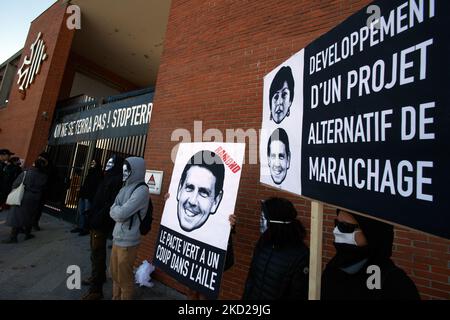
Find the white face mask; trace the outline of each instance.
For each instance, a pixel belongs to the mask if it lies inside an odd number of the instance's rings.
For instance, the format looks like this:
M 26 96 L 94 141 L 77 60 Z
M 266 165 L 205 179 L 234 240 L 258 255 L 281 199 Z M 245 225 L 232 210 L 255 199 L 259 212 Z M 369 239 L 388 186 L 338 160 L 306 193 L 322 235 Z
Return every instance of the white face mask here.
M 260 221 L 260 233 L 262 234 L 266 231 L 268 227 L 267 220 L 266 220 L 263 212 L 261 212 Z
M 114 167 L 114 159 L 112 158 L 110 158 L 107 163 L 105 169 L 105 171 L 109 171 L 110 170 Z
M 349 244 L 357 246 L 356 240 L 355 239 L 355 233 L 360 231 L 355 231 L 352 233 L 342 233 L 336 226 L 333 231 L 333 232 L 335 239 L 335 243 L 338 243 Z
M 123 166 L 123 181 L 125 182 L 129 177 L 131 173 L 131 170 L 129 170 L 127 165 L 125 163 Z

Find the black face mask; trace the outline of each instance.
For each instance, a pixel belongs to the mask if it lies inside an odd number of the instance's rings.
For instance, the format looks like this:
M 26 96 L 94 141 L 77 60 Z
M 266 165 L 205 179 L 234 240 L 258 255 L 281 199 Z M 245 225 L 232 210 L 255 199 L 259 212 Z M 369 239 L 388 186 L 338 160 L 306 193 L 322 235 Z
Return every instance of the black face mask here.
M 344 268 L 352 265 L 363 260 L 364 259 L 368 258 L 369 254 L 368 246 L 361 246 L 361 247 L 350 244 L 334 243 L 336 250 L 336 254 L 333 260 L 333 265 L 339 268 Z

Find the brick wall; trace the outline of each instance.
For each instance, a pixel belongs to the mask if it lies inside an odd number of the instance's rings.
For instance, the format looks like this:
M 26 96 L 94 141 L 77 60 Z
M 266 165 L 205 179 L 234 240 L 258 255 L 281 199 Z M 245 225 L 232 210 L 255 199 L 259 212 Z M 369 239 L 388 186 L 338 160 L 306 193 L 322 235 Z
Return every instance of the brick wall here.
M 0 109 L 0 143 L 2 148 L 9 148 L 20 157 L 26 159 L 26 165 L 30 165 L 35 158 L 46 147 L 51 122 L 68 56 L 75 31 L 67 29 L 65 22 L 66 20 L 65 8 L 58 1 L 32 22 L 20 61 L 19 68 L 22 64 L 25 56 L 30 54 L 30 46 L 36 39 L 40 31 L 46 46 L 47 60 L 43 62 L 40 72 L 26 92 L 26 96 L 24 100 L 19 92 L 17 83 L 18 79 L 16 74 L 7 107 Z M 48 119 L 44 119 L 41 115 L 44 111 L 48 113 Z
M 263 76 L 292 55 L 366 5 L 370 1 L 329 0 L 313 1 L 291 0 L 270 1 L 264 0 L 199 0 L 193 1 L 173 0 L 157 83 L 152 117 L 145 156 L 148 168 L 164 170 L 163 192 L 161 196 L 153 196 L 155 211 L 154 227 L 140 248 L 139 259 L 147 259 L 153 256 L 155 242 L 163 206 L 162 195 L 167 191 L 173 167 L 169 153 L 178 142 L 170 142 L 173 129 L 182 128 L 190 130 L 193 136 L 193 121 L 203 120 L 203 128 L 220 128 L 224 133 L 227 128 L 259 129 L 261 125 L 261 115 Z M 244 165 L 235 213 L 238 217 L 237 233 L 234 238 L 236 261 L 234 267 L 225 273 L 220 297 L 226 299 L 240 299 L 254 246 L 259 234 L 259 200 L 271 196 L 283 196 L 294 202 L 302 222 L 309 228 L 310 202 L 293 196 L 263 187 L 259 184 L 259 165 Z M 424 299 L 450 299 L 449 279 L 450 241 L 396 227 L 394 259 L 415 281 Z M 334 255 L 331 232 L 335 209 L 325 207 L 324 264 Z M 163 273 L 156 272 L 158 278 L 181 291 L 185 288 Z

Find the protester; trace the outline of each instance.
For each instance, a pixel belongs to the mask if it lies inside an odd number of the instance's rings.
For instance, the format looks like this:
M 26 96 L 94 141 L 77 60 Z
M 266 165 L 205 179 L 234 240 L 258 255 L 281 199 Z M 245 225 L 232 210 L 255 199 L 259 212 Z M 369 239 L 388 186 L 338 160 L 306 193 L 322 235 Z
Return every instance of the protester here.
M 335 222 L 334 237 L 334 245 L 336 249 L 336 254 L 327 265 L 322 276 L 322 287 L 321 294 L 323 300 L 386 300 L 402 299 L 416 300 L 420 299 L 416 286 L 406 273 L 395 265 L 390 258 L 392 254 L 393 236 L 393 226 L 382 222 L 357 215 L 339 209 Z M 379 267 L 380 275 L 379 288 L 368 287 L 368 282 L 371 272 L 367 272 L 369 266 Z
M 9 190 L 8 195 L 12 190 L 12 185 L 15 180 L 20 174 L 22 172 L 21 163 L 20 159 L 17 157 L 11 157 L 9 161 L 4 169 L 5 176 L 5 180 L 3 181 L 5 189 Z M 5 209 L 9 209 L 9 206 L 5 203 L 2 208 Z
M 144 219 L 149 201 L 149 192 L 148 187 L 145 183 L 145 163 L 143 158 L 135 157 L 130 157 L 125 160 L 123 167 L 123 177 L 124 185 L 117 196 L 111 208 L 110 213 L 111 218 L 116 222 L 113 233 L 113 244 L 110 262 L 110 266 L 113 282 L 113 300 L 129 300 L 133 299 L 134 289 L 134 281 L 133 266 L 136 258 L 141 236 L 140 231 L 140 221 Z
M 88 292 L 81 298 L 84 300 L 99 300 L 103 298 L 103 285 L 106 280 L 106 253 L 107 238 L 114 225 L 114 221 L 110 218 L 109 213 L 111 207 L 122 185 L 122 174 L 123 158 L 114 154 L 108 161 L 105 167 L 104 177 L 98 187 L 92 203 L 91 209 L 85 212 L 87 217 L 90 230 L 91 266 L 91 278 L 82 281 L 82 285 L 90 285 Z
M 24 194 L 20 206 L 13 206 L 8 210 L 7 219 L 7 225 L 11 227 L 11 233 L 9 238 L 3 241 L 3 243 L 18 243 L 18 234 L 21 228 L 24 228 L 25 232 L 25 240 L 34 238 L 31 232 L 33 221 L 40 207 L 39 206 L 45 186 L 47 181 L 47 177 L 43 170 L 47 164 L 46 159 L 38 158 L 34 163 L 32 168 L 21 173 L 12 184 L 12 189 L 19 187 L 23 180 L 25 188 Z
M 45 186 L 39 207 L 33 219 L 33 227 L 35 231 L 40 231 L 41 229 L 39 222 L 43 212 L 45 203 L 52 197 L 52 193 L 56 190 L 58 190 L 59 186 L 57 182 L 57 178 L 56 169 L 52 163 L 50 157 L 49 153 L 45 152 L 39 153 L 38 159 L 42 159 L 46 164 L 42 169 L 42 171 L 47 177 L 47 183 Z
M 10 192 L 12 188 L 12 184 L 16 177 L 14 177 L 15 171 L 11 165 L 10 156 L 15 154 L 6 149 L 1 149 L 0 152 L 0 211 L 7 208 L 6 204 L 5 204 L 7 197 Z
M 89 234 L 86 218 L 85 211 L 89 210 L 91 206 L 98 187 L 103 177 L 102 167 L 100 161 L 96 159 L 91 161 L 91 165 L 86 176 L 83 184 L 79 192 L 79 198 L 77 214 L 77 220 L 78 224 L 76 228 L 70 231 L 73 233 L 77 233 L 81 236 Z
M 308 293 L 308 282 L 309 250 L 304 243 L 305 229 L 300 221 L 296 219 L 297 212 L 292 203 L 286 199 L 278 198 L 271 198 L 262 202 L 261 229 L 262 234 L 255 248 L 242 299 L 249 300 L 307 299 Z
M 12 189 L 12 185 L 15 180 L 20 174 L 22 170 L 19 157 L 12 157 L 4 162 L 3 173 L 1 176 L 0 184 L 4 194 L 8 195 Z M 7 209 L 10 207 L 5 203 L 6 199 L 6 196 L 0 204 L 0 211 L 3 209 Z

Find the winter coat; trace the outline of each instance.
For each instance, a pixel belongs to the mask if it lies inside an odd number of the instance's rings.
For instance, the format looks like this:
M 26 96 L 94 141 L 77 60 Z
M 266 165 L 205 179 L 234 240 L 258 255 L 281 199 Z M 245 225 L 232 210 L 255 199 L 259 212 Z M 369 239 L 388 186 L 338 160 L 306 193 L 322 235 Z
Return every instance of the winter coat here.
M 27 227 L 32 225 L 34 217 L 38 214 L 38 210 L 40 210 L 40 204 L 43 192 L 46 186 L 47 180 L 47 175 L 40 170 L 34 167 L 26 171 L 26 175 L 24 180 L 25 190 L 21 205 L 19 206 L 11 206 L 8 211 L 7 220 L 7 225 L 14 227 Z M 17 188 L 21 183 L 25 172 L 22 172 L 13 183 L 12 188 Z
M 43 193 L 41 205 L 43 207 L 45 202 L 49 201 L 54 202 L 62 201 L 62 200 L 67 189 L 62 178 L 58 174 L 58 169 L 49 161 L 48 165 L 42 169 L 42 172 L 46 174 L 48 180 L 47 185 Z
M 7 197 L 7 195 L 4 190 L 5 189 L 5 185 L 3 181 L 5 180 L 5 175 L 4 170 L 6 166 L 6 163 L 2 161 L 0 161 L 0 205 L 4 203 Z
M 140 242 L 140 219 L 135 215 L 139 214 L 142 220 L 144 218 L 147 210 L 149 195 L 149 191 L 146 185 L 141 186 L 135 189 L 138 184 L 145 181 L 145 163 L 143 158 L 133 157 L 125 159 L 131 165 L 131 173 L 116 198 L 111 208 L 110 213 L 111 218 L 116 221 L 113 233 L 113 243 L 120 247 L 129 247 L 138 245 Z
M 93 199 L 95 196 L 97 189 L 101 182 L 103 177 L 103 173 L 102 172 L 101 167 L 97 166 L 93 168 L 90 168 L 83 184 L 81 188 L 80 187 L 79 198 L 82 199 L 87 199 L 92 203 Z
M 322 279 L 321 300 L 419 300 L 420 298 L 416 287 L 413 281 L 407 276 L 405 272 L 396 266 L 391 259 L 394 234 L 392 225 L 361 216 L 355 215 L 354 216 L 367 241 L 367 246 L 368 252 L 367 261 L 358 269 L 352 273 L 346 272 L 342 269 L 348 270 L 349 267 L 344 261 L 337 252 L 327 265 L 322 275 Z M 381 289 L 369 289 L 367 283 L 373 272 L 367 274 L 368 268 L 372 265 L 379 267 Z M 358 265 L 353 263 L 353 267 Z
M 308 282 L 309 250 L 305 245 L 299 246 L 275 247 L 270 244 L 263 244 L 260 240 L 255 249 L 244 291 L 243 300 L 268 300 L 291 299 L 301 299 L 306 300 L 308 293 Z
M 349 274 L 334 266 L 331 260 L 323 272 L 322 279 L 321 299 L 324 300 L 419 300 L 420 298 L 416 287 L 412 280 L 407 276 L 405 272 L 396 266 L 390 259 L 376 260 L 371 259 L 355 274 Z M 367 280 L 372 274 L 367 274 L 367 268 L 372 265 L 379 266 L 381 273 L 381 282 L 380 280 L 381 289 L 369 289 L 367 285 Z
M 110 218 L 109 213 L 110 208 L 114 202 L 115 199 L 122 186 L 122 176 L 123 158 L 116 157 L 113 168 L 106 172 L 103 179 L 100 183 L 93 199 L 91 208 L 87 211 L 88 221 L 90 229 L 98 230 L 107 234 L 110 233 L 114 225 L 114 221 Z

